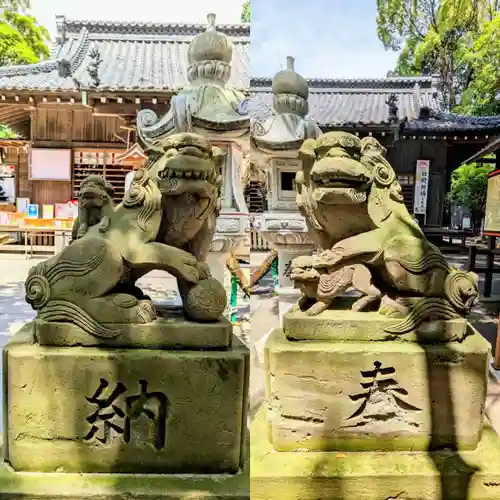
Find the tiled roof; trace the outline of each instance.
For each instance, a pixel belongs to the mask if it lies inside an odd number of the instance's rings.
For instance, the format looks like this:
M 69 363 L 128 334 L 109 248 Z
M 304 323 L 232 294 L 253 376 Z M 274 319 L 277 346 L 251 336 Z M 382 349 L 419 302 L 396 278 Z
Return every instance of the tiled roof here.
M 440 108 L 440 101 L 433 77 L 408 78 L 362 79 L 354 80 L 338 79 L 309 79 L 309 116 L 322 127 L 366 125 L 389 125 L 389 109 L 386 103 L 392 93 L 398 96 L 398 116 L 400 120 L 407 117 L 418 118 L 420 107 L 425 106 L 436 110 Z M 259 78 L 251 80 L 252 114 L 253 118 L 263 118 L 271 113 L 272 103 L 271 80 Z
M 431 112 L 429 117 L 408 120 L 403 125 L 404 132 L 417 135 L 431 132 L 437 134 L 464 133 L 481 133 L 494 134 L 500 132 L 500 116 L 466 116 L 442 112 Z
M 57 42 L 48 61 L 35 64 L 0 68 L 0 90 L 63 91 L 77 90 L 79 85 L 83 88 L 89 87 L 91 81 L 87 73 L 91 50 L 97 47 L 102 61 L 99 67 L 100 90 L 120 91 L 174 91 L 184 87 L 187 83 L 187 55 L 189 44 L 194 36 L 205 31 L 206 25 L 188 24 L 138 23 L 91 21 L 70 21 L 60 16 L 57 20 L 58 34 Z M 217 29 L 230 37 L 233 42 L 233 56 L 231 85 L 239 89 L 249 89 L 249 61 L 248 50 L 250 30 L 249 25 L 218 25 Z M 72 76 L 62 77 L 59 70 L 63 59 L 70 61 Z
M 205 31 L 206 26 L 198 24 L 113 22 L 99 21 L 71 21 L 59 15 L 57 19 L 58 35 L 49 60 L 36 64 L 0 68 L 0 91 L 12 90 L 29 92 L 76 91 L 90 87 L 92 83 L 87 71 L 93 51 L 96 47 L 102 60 L 99 68 L 99 91 L 175 92 L 187 85 L 187 50 L 193 37 Z M 432 77 L 395 77 L 378 79 L 309 79 L 310 94 L 309 101 L 310 117 L 323 128 L 372 126 L 384 127 L 389 125 L 389 109 L 386 102 L 393 93 L 397 96 L 398 115 L 403 133 L 419 135 L 432 132 L 436 134 L 482 131 L 493 134 L 500 131 L 500 117 L 467 117 L 443 113 L 441 96 L 437 88 L 437 80 Z M 252 119 L 262 119 L 272 113 L 271 78 L 250 78 L 249 50 L 250 28 L 249 24 L 217 25 L 218 30 L 230 37 L 233 42 L 232 76 L 229 84 L 241 90 L 250 90 Z M 431 109 L 431 116 L 426 119 L 419 117 L 421 109 Z M 65 69 L 69 69 L 70 76 L 64 76 Z
M 434 77 L 393 77 L 380 79 L 308 79 L 309 89 L 309 116 L 322 128 L 376 126 L 380 127 L 389 126 L 389 108 L 386 102 L 392 93 L 397 96 L 398 115 L 401 133 L 420 135 L 432 133 L 437 135 L 447 133 L 465 133 L 480 132 L 492 134 L 500 131 L 500 116 L 480 117 L 472 117 L 443 112 L 443 102 Z M 266 118 L 272 111 L 272 103 L 271 80 L 267 78 L 251 78 L 251 111 L 252 120 Z

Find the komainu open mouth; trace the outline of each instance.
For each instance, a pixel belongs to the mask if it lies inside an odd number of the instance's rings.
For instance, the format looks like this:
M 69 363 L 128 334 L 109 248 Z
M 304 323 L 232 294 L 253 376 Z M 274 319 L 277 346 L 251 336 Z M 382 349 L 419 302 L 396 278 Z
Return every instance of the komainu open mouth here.
M 213 161 L 211 157 L 211 152 L 208 152 L 196 146 L 185 146 L 180 148 L 171 148 L 166 153 L 169 158 L 165 168 L 162 174 L 162 178 L 180 178 L 187 179 L 206 180 L 213 183 L 217 177 L 217 173 L 214 168 Z
M 180 167 L 176 165 L 176 167 L 170 167 L 164 171 L 163 178 L 176 178 L 193 179 L 197 179 L 211 181 L 215 178 L 215 172 L 204 169 L 198 169 L 188 168 Z
M 371 180 L 370 176 L 363 165 L 356 161 L 345 157 L 334 157 L 326 156 L 316 162 L 312 169 L 310 174 L 312 182 L 319 188 L 327 188 L 346 189 L 350 188 L 359 189 L 363 189 L 364 185 L 368 186 Z
M 363 175 L 355 176 L 350 176 L 341 172 L 328 172 L 316 173 L 312 172 L 311 177 L 313 182 L 322 187 L 345 188 L 361 187 L 369 181 L 368 177 Z

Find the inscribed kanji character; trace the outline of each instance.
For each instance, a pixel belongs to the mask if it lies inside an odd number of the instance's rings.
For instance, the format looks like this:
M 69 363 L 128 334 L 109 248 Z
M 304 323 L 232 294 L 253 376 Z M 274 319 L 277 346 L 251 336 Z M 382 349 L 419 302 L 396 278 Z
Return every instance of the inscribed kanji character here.
M 105 379 L 101 379 L 100 384 L 94 395 L 85 399 L 98 407 L 87 419 L 91 427 L 84 439 L 89 440 L 93 438 L 105 444 L 111 436 L 111 430 L 122 436 L 125 443 L 131 442 L 131 429 L 133 421 L 144 415 L 153 422 L 155 434 L 154 446 L 158 449 L 164 448 L 166 437 L 166 425 L 168 405 L 168 399 L 166 395 L 160 392 L 148 392 L 148 382 L 140 379 L 140 394 L 124 398 L 124 409 L 116 404 L 116 400 L 126 392 L 126 386 L 118 381 L 114 390 L 105 398 L 104 393 L 110 384 Z
M 361 386 L 365 391 L 349 396 L 352 401 L 364 400 L 361 405 L 347 420 L 357 417 L 362 414 L 371 398 L 377 393 L 385 393 L 390 396 L 393 400 L 401 409 L 409 411 L 420 411 L 422 410 L 404 401 L 399 395 L 407 396 L 408 392 L 404 388 L 400 387 L 397 381 L 391 376 L 395 374 L 395 368 L 391 367 L 382 367 L 382 363 L 375 361 L 373 370 L 365 371 L 361 371 L 362 377 L 366 379 L 372 379 L 367 382 L 361 382 Z
M 131 422 L 143 415 L 152 421 L 155 427 L 155 448 L 160 449 L 164 448 L 166 437 L 166 425 L 168 406 L 168 399 L 166 395 L 160 392 L 148 392 L 148 382 L 144 380 L 140 380 L 141 391 L 139 395 L 125 398 L 126 404 L 126 413 L 127 417 L 125 421 L 124 436 L 125 442 L 129 442 L 131 433 Z M 148 404 L 153 406 L 153 408 L 149 407 Z
M 119 434 L 124 434 L 124 426 L 119 424 L 125 417 L 124 411 L 118 406 L 114 404 L 117 398 L 127 391 L 125 387 L 120 381 L 108 397 L 103 397 L 103 394 L 110 384 L 105 379 L 101 379 L 100 384 L 94 395 L 89 398 L 85 398 L 91 403 L 97 405 L 95 412 L 86 419 L 91 425 L 91 429 L 85 437 L 87 441 L 94 437 L 102 443 L 106 443 L 110 436 L 110 431 L 113 430 Z

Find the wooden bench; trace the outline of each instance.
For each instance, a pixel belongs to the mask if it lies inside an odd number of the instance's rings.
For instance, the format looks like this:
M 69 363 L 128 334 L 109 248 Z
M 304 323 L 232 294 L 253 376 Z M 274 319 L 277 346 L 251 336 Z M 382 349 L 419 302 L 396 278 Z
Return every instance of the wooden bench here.
M 487 246 L 473 244 L 468 247 L 468 256 L 467 271 L 485 274 L 485 278 L 483 296 L 486 297 L 491 297 L 493 277 L 494 274 L 500 273 L 500 267 L 494 267 L 494 261 L 496 256 L 500 256 L 500 249 L 496 249 L 496 237 L 489 237 L 488 244 Z M 476 264 L 476 259 L 477 255 L 486 255 L 486 267 L 478 267 Z

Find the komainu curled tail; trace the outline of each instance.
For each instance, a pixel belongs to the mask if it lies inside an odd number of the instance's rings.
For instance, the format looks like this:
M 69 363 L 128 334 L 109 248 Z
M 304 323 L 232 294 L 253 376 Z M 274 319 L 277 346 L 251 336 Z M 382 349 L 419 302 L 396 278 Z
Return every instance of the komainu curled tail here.
M 417 300 L 410 308 L 409 313 L 401 322 L 384 330 L 388 333 L 399 334 L 404 334 L 417 329 L 423 322 L 434 320 L 446 320 L 460 317 L 468 314 L 476 302 L 479 295 L 478 278 L 475 273 L 465 272 L 459 270 L 451 269 L 445 281 L 444 288 L 444 292 L 445 298 L 437 297 L 428 297 Z

